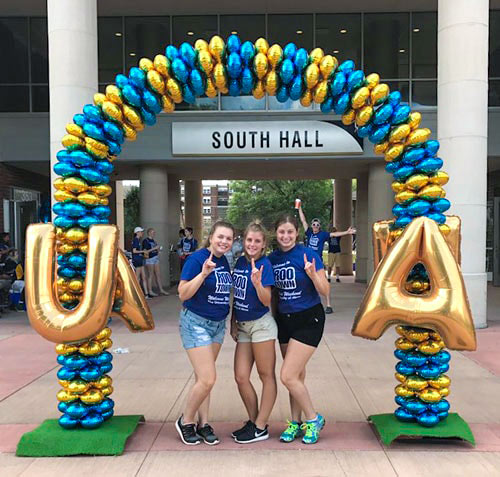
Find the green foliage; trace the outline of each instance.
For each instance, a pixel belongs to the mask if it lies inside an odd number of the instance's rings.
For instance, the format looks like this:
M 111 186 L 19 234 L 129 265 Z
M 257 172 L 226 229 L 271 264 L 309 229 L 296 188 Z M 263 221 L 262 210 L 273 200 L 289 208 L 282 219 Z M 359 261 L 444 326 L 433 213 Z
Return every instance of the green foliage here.
M 139 187 L 134 186 L 129 189 L 126 195 L 124 201 L 124 215 L 125 237 L 132 237 L 134 228 L 139 225 L 140 215 L 140 200 Z
M 325 229 L 331 221 L 333 189 L 331 180 L 240 180 L 231 182 L 230 186 L 233 190 L 233 194 L 229 204 L 228 218 L 237 229 L 244 229 L 248 223 L 255 219 L 259 219 L 270 231 L 274 222 L 279 216 L 285 213 L 294 213 L 294 205 L 296 197 L 301 199 L 304 212 L 308 221 L 316 217 L 321 219 Z

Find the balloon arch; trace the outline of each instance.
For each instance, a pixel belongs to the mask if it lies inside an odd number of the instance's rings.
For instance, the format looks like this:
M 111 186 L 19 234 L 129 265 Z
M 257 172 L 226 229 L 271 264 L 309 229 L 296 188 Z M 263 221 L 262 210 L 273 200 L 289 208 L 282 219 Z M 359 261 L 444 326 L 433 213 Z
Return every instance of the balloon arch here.
M 444 348 L 475 349 L 475 336 L 459 265 L 460 220 L 443 214 L 450 206 L 442 186 L 449 180 L 437 155 L 439 141 L 429 139 L 431 130 L 420 127 L 421 115 L 402 102 L 399 91 L 391 91 L 376 72 L 366 75 L 350 59 L 341 63 L 318 47 L 309 52 L 290 43 L 283 48 L 262 38 L 253 43 L 231 35 L 226 41 L 215 35 L 208 43 L 200 38 L 194 45 L 183 43 L 179 48 L 170 45 L 152 60 L 143 57 L 127 76 L 118 73 L 115 84 L 111 84 L 68 123 L 54 170 L 60 177 L 55 180 L 54 224 L 32 225 L 28 231 L 26 277 L 28 313 L 33 327 L 45 338 L 55 342 L 58 364 L 60 425 L 65 428 L 96 428 L 113 415 L 111 365 L 111 330 L 106 326 L 110 313 L 123 317 L 132 332 L 154 328 L 151 313 L 126 259 L 118 251 L 116 227 L 107 225 L 111 210 L 108 205 L 110 172 L 125 140 L 134 141 L 144 126 L 153 126 L 160 111 L 171 113 L 181 101 L 193 104 L 199 96 L 215 97 L 219 93 L 235 96 L 251 94 L 261 100 L 268 93 L 282 103 L 290 99 L 309 107 L 315 101 L 323 113 L 341 115 L 344 125 L 354 125 L 358 135 L 374 143 L 374 153 L 384 156 L 387 172 L 394 176 L 392 187 L 395 193 L 394 220 L 374 224 L 375 262 L 378 267 L 355 319 L 353 334 L 376 340 L 390 324 L 401 324 L 396 328 L 401 337 L 396 342 L 396 401 L 399 406 L 394 415 L 400 420 L 432 427 L 448 416 L 449 364 L 450 355 Z M 53 257 L 57 254 L 57 273 Z

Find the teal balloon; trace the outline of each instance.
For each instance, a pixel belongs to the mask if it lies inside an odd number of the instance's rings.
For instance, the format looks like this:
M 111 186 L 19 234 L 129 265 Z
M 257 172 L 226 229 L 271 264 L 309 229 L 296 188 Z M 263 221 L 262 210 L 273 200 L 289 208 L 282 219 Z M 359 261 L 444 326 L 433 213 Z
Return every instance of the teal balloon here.
M 152 113 L 157 114 L 162 111 L 162 107 L 161 100 L 157 94 L 145 89 L 143 92 L 142 98 L 144 105 L 144 107 Z
M 426 214 L 426 215 L 429 219 L 433 220 L 439 224 L 444 224 L 446 221 L 446 216 L 443 214 L 434 212 L 431 212 Z
M 302 73 L 302 71 L 308 64 L 309 60 L 309 56 L 308 51 L 303 48 L 299 48 L 295 54 L 294 63 L 298 73 Z
M 372 132 L 374 128 L 373 124 L 370 123 L 365 125 L 357 128 L 357 135 L 361 138 L 368 137 Z
M 403 407 L 409 412 L 413 415 L 417 415 L 427 410 L 427 407 L 425 403 L 417 399 L 410 399 L 405 402 L 405 403 Z
M 171 45 L 166 46 L 165 55 L 170 61 L 171 62 L 179 56 L 179 54 L 178 50 L 175 46 Z
M 450 407 L 450 403 L 445 399 L 441 399 L 441 400 L 435 403 L 432 403 L 428 404 L 428 407 L 429 411 L 436 413 L 445 412 L 449 411 Z
M 100 219 L 92 215 L 88 215 L 78 219 L 78 224 L 81 228 L 85 228 L 85 229 L 89 228 L 94 225 L 100 224 Z
M 425 215 L 430 210 L 431 206 L 431 205 L 428 201 L 420 199 L 418 199 L 414 201 L 407 207 L 408 214 L 409 214 L 414 217 Z
M 226 48 L 229 53 L 230 54 L 235 53 L 239 53 L 241 46 L 241 41 L 237 35 L 233 34 L 228 37 L 226 44 Z
M 102 413 L 110 411 L 114 409 L 114 401 L 110 398 L 106 398 L 100 403 L 96 405 L 95 406 L 100 413 L 102 414 Z
M 123 87 L 122 92 L 123 97 L 128 104 L 135 107 L 140 107 L 141 105 L 141 95 L 137 88 L 135 87 L 131 84 L 128 84 Z
M 387 99 L 388 103 L 392 105 L 394 107 L 398 105 L 401 101 L 402 97 L 401 93 L 398 91 L 394 91 L 390 93 Z
M 181 85 L 185 84 L 187 82 L 189 75 L 189 73 L 185 63 L 184 62 L 179 56 L 172 61 L 171 65 L 171 69 L 175 77 L 179 82 L 180 80 Z
M 156 124 L 156 115 L 145 108 L 143 106 L 140 111 L 141 116 L 145 124 L 149 126 L 152 126 Z M 110 153 L 116 155 L 118 155 L 121 151 L 121 150 L 117 153 L 116 154 L 112 152 L 110 147 Z
M 417 423 L 425 427 L 433 427 L 437 424 L 439 423 L 439 417 L 434 413 L 427 411 L 420 414 L 416 417 Z
M 372 120 L 373 124 L 378 125 L 382 124 L 388 121 L 391 116 L 392 116 L 393 112 L 393 107 L 390 103 L 385 103 L 377 109 L 374 115 Z
M 88 213 L 88 210 L 86 206 L 80 203 L 74 202 L 68 202 L 70 203 L 63 204 L 63 213 L 71 217 L 80 217 Z
M 435 140 L 429 140 L 424 143 L 425 153 L 426 151 L 426 156 L 430 157 L 435 155 L 439 149 L 440 145 L 439 141 Z
M 65 364 L 66 356 L 64 355 L 58 355 L 56 359 L 58 364 L 60 364 L 62 366 L 66 365 Z
M 435 379 L 441 374 L 439 366 L 431 363 L 422 366 L 417 369 L 417 374 L 423 378 L 428 379 Z
M 97 123 L 97 124 L 101 123 L 103 119 L 102 114 L 100 108 L 96 106 L 91 104 L 88 104 L 83 107 L 83 112 L 86 118 L 91 120 Z
M 65 163 L 57 162 L 53 167 L 54 172 L 58 175 L 65 177 L 68 177 L 78 175 L 79 171 L 78 170 L 73 164 L 69 163 Z
M 285 58 L 281 65 L 280 72 L 280 77 L 282 81 L 285 85 L 287 85 L 293 80 L 295 72 L 295 68 L 292 60 L 288 58 Z
M 304 85 L 303 80 L 301 75 L 297 75 L 290 84 L 289 91 L 290 98 L 295 101 L 299 100 L 301 97 L 303 93 L 304 89 Z
M 66 203 L 56 202 L 53 206 L 52 208 L 53 212 L 57 215 L 66 215 L 65 208 Z
M 449 369 L 449 365 L 448 363 L 438 364 L 440 370 L 440 374 L 442 374 L 446 373 Z
M 287 88 L 285 85 L 282 85 L 278 90 L 276 94 L 276 98 L 279 103 L 285 103 L 289 98 L 289 96 Z
M 410 165 L 414 165 L 421 161 L 425 156 L 425 151 L 422 147 L 418 147 L 416 148 L 412 148 L 404 152 L 402 156 L 401 161 L 402 163 Z
M 242 45 L 240 51 L 240 55 L 245 65 L 251 65 L 252 62 L 255 55 L 255 47 L 253 43 L 249 41 L 245 41 Z
M 88 168 L 83 168 L 79 170 L 80 176 L 84 179 L 90 182 L 97 183 L 104 183 L 103 176 L 100 172 L 94 169 Z
M 113 416 L 114 412 L 114 410 L 110 410 L 103 413 L 101 413 L 101 415 L 104 421 L 108 420 L 109 419 Z
M 415 373 L 415 368 L 411 366 L 410 366 L 404 362 L 400 362 L 396 364 L 395 368 L 398 373 L 407 376 L 411 375 Z
M 90 412 L 80 420 L 80 423 L 83 428 L 90 429 L 94 429 L 100 427 L 104 421 L 103 417 L 99 414 L 94 412 Z
M 322 104 L 321 102 L 320 108 L 321 112 L 326 114 L 331 112 L 333 108 L 333 98 L 332 96 L 328 96 Z
M 185 83 L 182 87 L 182 95 L 185 102 L 189 104 L 195 104 L 196 100 L 196 98 L 192 89 L 186 84 Z
M 397 394 L 394 399 L 396 403 L 397 404 L 402 407 L 404 407 L 405 402 L 406 404 L 407 399 L 401 396 L 397 396 Z
M 107 363 L 100 366 L 101 373 L 104 374 L 108 373 L 112 370 L 112 366 L 113 367 L 111 363 Z
M 241 88 L 238 79 L 234 79 L 230 79 L 228 86 L 229 94 L 231 96 L 236 97 L 240 95 L 241 91 Z
M 66 411 L 66 414 L 70 416 L 71 418 L 76 419 L 80 419 L 87 415 L 89 411 L 89 407 L 80 401 L 78 400 L 69 404 Z
M 405 408 L 401 407 L 394 412 L 395 417 L 399 420 L 403 422 L 411 422 L 415 421 L 415 417 L 408 411 Z
M 347 75 L 352 72 L 355 68 L 355 64 L 353 60 L 347 60 L 345 61 L 339 65 L 338 70 L 346 74 Z
M 377 143 L 381 142 L 386 138 L 389 133 L 390 129 L 390 124 L 383 124 L 373 129 L 373 130 L 369 136 L 369 140 L 373 143 Z
M 79 275 L 79 272 L 73 268 L 64 266 L 65 267 L 59 267 L 57 271 L 58 276 L 66 278 L 73 278 Z
M 71 355 L 67 355 L 65 361 L 64 366 L 70 369 L 75 370 L 79 370 L 83 368 L 87 365 L 87 359 L 81 355 L 79 354 L 75 354 Z
M 416 166 L 419 171 L 424 173 L 426 174 L 430 174 L 437 171 L 438 170 L 443 166 L 443 162 L 441 158 L 430 157 L 423 160 Z
M 86 264 L 86 256 L 82 254 L 78 253 L 72 253 L 67 259 L 67 261 L 68 265 L 76 269 L 85 268 Z
M 360 88 L 363 85 L 365 80 L 365 76 L 362 70 L 357 70 L 350 72 L 347 78 L 347 89 L 350 91 Z
M 94 160 L 90 154 L 84 151 L 72 151 L 70 155 L 71 159 L 71 160 L 76 166 L 81 167 L 87 167 L 95 165 L 95 161 Z
M 252 91 L 255 85 L 255 80 L 253 74 L 251 70 L 248 66 L 246 66 L 243 71 L 241 75 L 241 92 L 244 94 L 250 94 Z
M 394 179 L 398 181 L 403 181 L 405 180 L 411 175 L 415 172 L 415 170 L 414 166 L 402 164 L 393 174 Z
M 396 162 L 390 162 L 385 165 L 385 169 L 388 173 L 392 174 L 399 168 L 399 164 Z M 359 131 L 358 132 L 359 134 Z
M 118 74 L 115 78 L 115 82 L 119 89 L 120 88 L 122 90 L 124 86 L 125 86 L 130 83 L 129 82 L 128 78 L 124 75 L 122 74 Z
M 79 374 L 80 378 L 88 382 L 95 381 L 101 377 L 102 375 L 99 367 L 94 365 L 90 365 L 92 366 L 87 366 L 79 371 Z
M 137 67 L 132 67 L 129 72 L 129 82 L 134 85 L 134 86 L 140 90 L 143 90 L 146 86 L 146 76 L 145 72 L 141 69 Z
M 104 217 L 109 217 L 111 214 L 111 209 L 109 206 L 101 205 L 97 205 L 99 206 L 95 206 L 92 210 L 92 213 L 96 216 L 101 218 Z
M 183 42 L 179 48 L 179 52 L 180 56 L 184 62 L 186 64 L 191 68 L 195 68 L 196 66 L 197 54 L 192 45 L 186 42 Z
M 402 358 L 405 363 L 409 366 L 416 368 L 418 368 L 426 364 L 427 360 L 427 356 L 417 351 L 408 351 L 410 352 L 406 352 L 404 357 Z
M 403 228 L 410 224 L 413 218 L 409 216 L 405 215 L 401 215 L 403 216 L 398 217 L 394 224 L 395 227 L 398 228 Z
M 350 104 L 350 97 L 348 93 L 344 93 L 334 99 L 333 104 L 333 106 L 335 113 L 340 115 L 345 113 L 349 108 Z
M 83 131 L 86 135 L 99 141 L 106 141 L 106 138 L 103 129 L 95 124 L 95 123 L 90 122 L 86 122 L 83 127 Z
M 62 402 L 62 401 L 58 403 L 58 409 L 61 413 L 65 413 L 68 406 L 68 403 Z
M 70 228 L 77 224 L 77 220 L 73 218 L 66 216 L 59 216 L 54 219 L 54 224 L 56 227 L 69 228 Z
M 393 125 L 400 124 L 406 122 L 408 118 L 411 111 L 411 110 L 410 106 L 406 105 L 398 105 L 394 110 L 393 116 L 392 117 L 391 122 Z
M 79 113 L 73 116 L 73 122 L 79 126 L 82 127 L 85 122 L 85 117 L 83 114 Z
M 227 60 L 227 70 L 229 77 L 233 79 L 237 79 L 240 75 L 243 67 L 242 61 L 240 55 L 236 52 L 231 52 Z
M 65 149 L 61 150 L 56 153 L 56 158 L 61 162 L 71 163 L 72 162 L 71 157 L 71 151 L 69 151 Z
M 96 365 L 101 366 L 105 364 L 111 363 L 113 357 L 110 352 L 105 351 L 91 358 L 90 359 L 91 362 Z
M 341 94 L 344 89 L 345 86 L 347 81 L 347 77 L 345 73 L 338 71 L 335 75 L 331 83 L 330 84 L 330 90 L 331 94 L 335 97 Z
M 72 429 L 77 427 L 79 423 L 79 421 L 78 420 L 71 417 L 66 413 L 61 416 L 60 417 L 58 421 L 59 425 L 65 429 Z
M 442 350 L 436 354 L 429 357 L 429 362 L 437 364 L 446 364 L 450 362 L 451 356 L 449 352 L 445 350 Z
M 297 52 L 297 47 L 293 42 L 289 42 L 284 48 L 283 51 L 283 55 L 285 59 L 288 59 L 293 60 Z
M 433 212 L 442 213 L 448 210 L 451 206 L 451 204 L 449 200 L 445 198 L 441 198 L 439 199 L 438 199 L 432 203 L 432 210 Z
M 103 125 L 103 130 L 107 137 L 107 138 L 112 140 L 120 144 L 124 142 L 125 137 L 122 128 L 115 123 L 110 121 L 106 121 Z
M 190 73 L 190 75 L 189 82 L 194 92 L 194 93 L 197 97 L 202 96 L 205 92 L 205 81 L 201 73 L 197 69 L 193 69 Z

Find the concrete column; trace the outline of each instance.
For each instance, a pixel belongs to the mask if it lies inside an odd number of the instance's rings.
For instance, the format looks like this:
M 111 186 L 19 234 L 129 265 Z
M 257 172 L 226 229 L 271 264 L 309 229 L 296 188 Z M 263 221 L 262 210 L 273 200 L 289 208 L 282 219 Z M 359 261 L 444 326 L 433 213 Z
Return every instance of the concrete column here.
M 61 140 L 65 133 L 65 125 L 72 121 L 73 115 L 81 111 L 84 105 L 92 102 L 93 96 L 97 91 L 98 85 L 97 24 L 97 0 L 47 0 L 48 44 L 49 64 L 50 122 L 50 146 L 51 180 L 52 185 L 57 176 L 53 171 L 53 166 L 56 162 L 56 152 L 62 149 Z
M 355 225 L 357 230 L 356 237 L 356 282 L 365 283 L 367 282 L 367 273 L 368 249 L 371 245 L 371 239 L 368 228 L 368 174 L 360 174 L 357 178 L 356 201 L 356 210 Z
M 462 270 L 476 327 L 481 328 L 487 326 L 487 276 L 485 270 L 486 242 L 487 160 L 488 82 L 488 40 L 489 0 L 438 0 L 438 138 L 441 145 L 439 154 L 445 162 L 444 169 L 450 176 L 450 181 L 445 188 L 452 205 L 449 213 L 460 216 L 462 221 Z M 462 58 L 470 58 L 465 63 Z
M 394 194 L 391 188 L 392 176 L 385 171 L 383 160 L 370 166 L 368 178 L 368 221 L 367 226 L 368 230 L 367 236 L 368 240 L 367 269 L 367 280 L 369 281 L 373 274 L 374 268 L 372 240 L 372 224 L 380 220 L 388 220 L 392 218 L 392 207 L 394 203 Z
M 178 231 L 180 228 L 180 191 L 179 178 L 169 173 L 168 178 L 168 215 L 169 237 L 169 243 L 176 245 L 178 241 Z
M 352 215 L 352 179 L 335 179 L 334 186 L 334 223 L 337 230 L 341 231 L 345 230 L 351 225 Z M 341 238 L 340 275 L 353 275 L 352 258 L 352 236 L 348 235 Z
M 185 223 L 186 227 L 192 227 L 194 230 L 194 235 L 200 245 L 203 236 L 202 209 L 202 180 L 185 180 Z
M 163 246 L 163 250 L 160 254 L 160 258 L 162 278 L 164 287 L 170 287 L 170 281 L 169 249 L 168 218 L 168 179 L 167 168 L 163 165 L 146 165 L 140 167 L 140 225 L 146 230 L 151 227 L 155 229 L 156 233 L 156 240 L 158 244 Z
M 123 202 L 124 198 L 122 181 L 111 181 L 110 185 L 111 185 L 113 192 L 108 198 L 109 202 L 109 206 L 111 210 L 111 214 L 109 218 L 109 223 L 117 225 L 119 229 L 119 247 L 124 249 L 124 206 Z

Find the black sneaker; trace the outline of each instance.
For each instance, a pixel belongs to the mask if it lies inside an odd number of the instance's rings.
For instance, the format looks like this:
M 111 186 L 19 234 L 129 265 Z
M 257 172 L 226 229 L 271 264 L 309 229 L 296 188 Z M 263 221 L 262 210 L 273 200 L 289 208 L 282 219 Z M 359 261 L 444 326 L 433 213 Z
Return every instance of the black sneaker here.
M 206 424 L 202 427 L 198 426 L 196 431 L 198 435 L 202 438 L 205 443 L 209 445 L 215 445 L 219 443 L 220 442 L 218 437 L 214 434 L 214 430 L 213 429 L 209 424 Z
M 234 438 L 236 438 L 238 434 L 243 433 L 241 432 L 246 432 L 248 428 L 252 428 L 250 427 L 255 425 L 254 424 L 251 420 L 248 420 L 242 427 L 232 432 L 231 435 Z
M 336 278 L 336 282 L 340 282 L 340 278 Z
M 332 314 L 333 312 L 333 311 L 332 307 L 328 306 L 325 309 L 325 314 Z
M 246 431 L 238 434 L 235 439 L 235 442 L 242 444 L 252 443 L 265 440 L 269 438 L 268 426 L 266 425 L 265 429 L 258 429 L 252 422 L 252 425 L 248 427 Z
M 330 284 L 331 281 L 331 278 L 329 277 L 328 276 L 327 280 Z
M 175 427 L 183 443 L 187 445 L 199 445 L 202 441 L 201 437 L 196 434 L 195 424 L 182 424 L 182 415 L 175 423 Z

